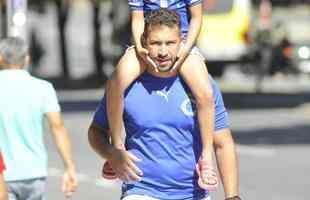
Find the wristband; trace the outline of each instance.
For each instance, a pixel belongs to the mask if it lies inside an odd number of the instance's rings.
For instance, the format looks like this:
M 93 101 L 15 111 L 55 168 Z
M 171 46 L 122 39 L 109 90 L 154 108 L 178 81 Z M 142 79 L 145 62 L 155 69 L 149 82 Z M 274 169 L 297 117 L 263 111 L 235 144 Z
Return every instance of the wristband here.
M 241 199 L 237 194 L 236 196 L 225 198 L 225 200 L 241 200 Z

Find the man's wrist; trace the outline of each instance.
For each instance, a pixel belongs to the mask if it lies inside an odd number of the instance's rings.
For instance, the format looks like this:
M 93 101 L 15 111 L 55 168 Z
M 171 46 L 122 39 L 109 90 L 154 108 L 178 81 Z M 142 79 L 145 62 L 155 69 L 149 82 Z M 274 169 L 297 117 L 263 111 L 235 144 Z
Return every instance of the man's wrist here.
M 234 196 L 230 197 L 224 199 L 226 200 L 241 200 L 240 196 L 236 195 L 237 196 Z
M 65 169 L 68 170 L 75 170 L 75 165 L 73 161 L 71 160 L 66 162 L 65 163 Z
M 105 157 L 107 160 L 111 160 L 114 156 L 115 155 L 115 151 L 117 151 L 117 147 L 116 149 L 112 144 L 109 144 L 109 145 L 106 150 L 107 150 L 106 153 Z

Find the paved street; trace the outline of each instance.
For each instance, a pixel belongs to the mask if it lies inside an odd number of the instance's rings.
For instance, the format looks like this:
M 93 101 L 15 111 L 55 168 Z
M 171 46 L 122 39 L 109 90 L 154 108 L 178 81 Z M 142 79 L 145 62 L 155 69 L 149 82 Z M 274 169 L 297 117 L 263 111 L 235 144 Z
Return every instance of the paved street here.
M 310 161 L 309 157 L 310 147 L 310 130 L 309 119 L 310 109 L 306 106 L 289 109 L 272 109 L 268 110 L 264 109 L 230 110 L 231 123 L 235 137 L 238 143 L 238 150 L 240 154 L 241 174 L 241 193 L 244 199 L 257 200 L 261 199 L 276 200 L 304 200 L 308 199 L 308 190 L 310 186 L 309 179 L 309 175 Z M 64 116 L 66 125 L 68 127 L 74 146 L 75 161 L 77 161 L 80 183 L 78 190 L 72 198 L 78 200 L 90 199 L 97 200 L 115 200 L 119 198 L 120 190 L 120 184 L 116 182 L 104 180 L 100 179 L 100 173 L 101 161 L 91 150 L 87 142 L 87 128 L 90 122 L 92 116 L 91 112 L 86 111 L 84 112 L 65 112 Z M 60 189 L 61 173 L 62 166 L 58 156 L 54 147 L 48 141 L 48 149 L 50 157 L 50 175 L 48 181 L 48 199 L 63 199 Z M 214 199 L 223 200 L 221 187 L 217 192 L 213 194 Z

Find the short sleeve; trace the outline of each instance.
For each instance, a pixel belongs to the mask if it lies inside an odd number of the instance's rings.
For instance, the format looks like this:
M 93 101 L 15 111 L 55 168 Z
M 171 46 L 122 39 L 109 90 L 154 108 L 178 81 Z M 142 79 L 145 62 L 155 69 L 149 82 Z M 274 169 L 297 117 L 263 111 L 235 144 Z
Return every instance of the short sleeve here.
M 60 106 L 57 97 L 56 92 L 52 84 L 48 83 L 47 85 L 46 83 L 46 88 L 44 89 L 43 100 L 43 113 L 54 112 L 60 112 Z
M 3 158 L 0 152 L 0 174 L 2 174 L 2 173 L 5 168 Z
M 227 111 L 225 107 L 224 103 L 220 89 L 214 80 L 212 78 L 212 85 L 214 98 L 215 104 L 215 131 L 230 127 L 229 126 L 229 120 Z
M 135 10 L 143 10 L 144 5 L 143 0 L 128 0 L 128 2 L 130 9 Z
M 198 4 L 202 2 L 202 0 L 185 0 L 185 4 L 188 6 L 192 6 Z
M 102 128 L 107 129 L 109 129 L 108 119 L 107 115 L 106 104 L 106 97 L 104 96 L 97 107 L 93 118 L 93 122 L 97 124 Z

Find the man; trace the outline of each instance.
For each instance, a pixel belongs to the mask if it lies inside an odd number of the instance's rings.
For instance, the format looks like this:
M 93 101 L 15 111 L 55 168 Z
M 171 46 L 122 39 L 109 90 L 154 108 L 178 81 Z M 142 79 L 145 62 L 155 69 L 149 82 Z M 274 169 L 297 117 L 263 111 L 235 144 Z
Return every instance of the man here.
M 194 102 L 189 89 L 181 78 L 174 72 L 160 70 L 174 65 L 181 42 L 179 17 L 175 12 L 164 9 L 160 9 L 151 13 L 146 19 L 143 37 L 143 43 L 151 58 L 158 66 L 159 72 L 151 66 L 146 65 L 147 71 L 136 80 L 125 93 L 123 119 L 126 132 L 126 150 L 115 148 L 109 141 L 109 131 L 105 97 L 101 102 L 95 114 L 94 119 L 89 129 L 89 141 L 93 149 L 103 158 L 107 159 L 120 179 L 124 181 L 122 189 L 122 200 L 156 200 L 165 199 L 178 200 L 182 199 L 193 200 L 210 200 L 209 192 L 199 187 L 198 180 L 201 175 L 197 165 L 202 148 Z M 215 119 L 215 125 L 214 144 L 216 157 L 224 188 L 226 200 L 239 200 L 238 181 L 238 163 L 233 140 L 228 125 L 227 115 L 220 92 L 216 84 L 212 81 L 216 114 Z M 192 67 L 199 67 L 199 60 L 197 64 Z M 211 176 L 214 174 L 206 174 Z
M 0 153 L 0 200 L 7 200 L 7 193 L 5 184 L 3 176 L 3 172 L 5 167 L 4 166 L 3 157 L 2 159 L 1 151 Z
M 67 131 L 64 126 L 59 106 L 54 88 L 49 82 L 32 77 L 23 67 L 26 65 L 29 59 L 27 46 L 23 40 L 17 37 L 10 37 L 0 41 L 0 89 L 1 93 L 0 108 L 0 146 L 7 167 L 4 176 L 8 190 L 10 200 L 38 200 L 44 199 L 43 195 L 45 188 L 47 173 L 47 155 L 43 140 L 43 119 L 46 117 L 56 144 L 64 163 L 65 169 L 62 181 L 62 189 L 67 197 L 71 196 L 77 186 L 77 181 L 75 167 L 71 154 L 71 145 Z

